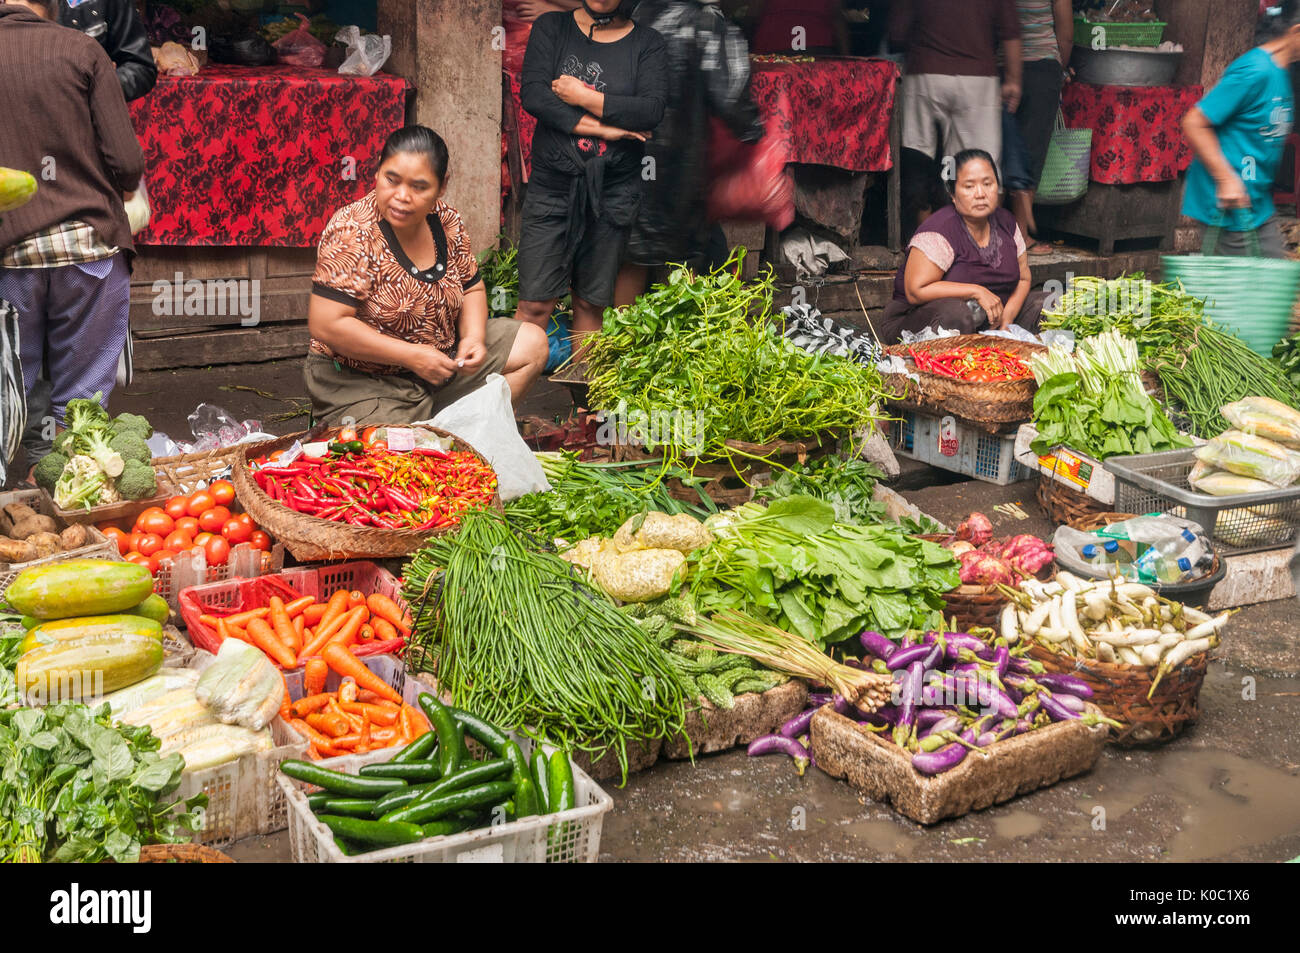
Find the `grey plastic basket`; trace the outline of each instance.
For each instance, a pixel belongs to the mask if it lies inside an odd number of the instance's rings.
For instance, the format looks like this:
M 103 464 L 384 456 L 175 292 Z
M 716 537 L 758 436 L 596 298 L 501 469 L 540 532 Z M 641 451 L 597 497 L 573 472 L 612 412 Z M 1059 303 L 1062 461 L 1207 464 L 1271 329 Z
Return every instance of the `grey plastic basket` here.
M 1116 485 L 1114 511 L 1126 513 L 1170 512 L 1198 523 L 1211 535 L 1216 553 L 1223 556 L 1283 548 L 1293 544 L 1300 529 L 1300 486 L 1232 496 L 1214 496 L 1190 489 L 1187 477 L 1196 461 L 1193 447 L 1157 453 L 1116 457 L 1105 460 L 1104 467 L 1114 475 Z

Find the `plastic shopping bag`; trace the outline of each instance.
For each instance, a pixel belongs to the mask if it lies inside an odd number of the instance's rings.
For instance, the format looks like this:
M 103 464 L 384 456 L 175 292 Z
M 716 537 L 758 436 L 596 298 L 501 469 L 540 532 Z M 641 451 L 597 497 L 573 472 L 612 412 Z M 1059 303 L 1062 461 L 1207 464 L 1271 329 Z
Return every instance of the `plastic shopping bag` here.
M 1209 465 L 1245 477 L 1266 482 L 1278 488 L 1288 487 L 1300 480 L 1300 454 L 1268 439 L 1236 430 L 1228 430 L 1195 450 L 1196 459 Z
M 502 501 L 508 501 L 532 492 L 547 491 L 551 488 L 538 461 L 518 433 L 508 384 L 502 375 L 489 374 L 484 385 L 440 411 L 429 421 L 418 422 L 444 430 L 466 441 L 486 459 L 496 472 L 498 480 L 498 492 Z
M 1239 430 L 1272 440 L 1293 449 L 1300 448 L 1300 412 L 1276 400 L 1258 396 L 1250 396 L 1225 405 L 1220 408 L 1222 414 Z
M 391 54 L 391 36 L 362 35 L 359 27 L 351 25 L 342 28 L 335 36 L 335 42 L 344 45 L 349 52 L 337 71 L 344 75 L 371 76 L 379 70 Z
M 320 67 L 324 60 L 326 53 L 326 45 L 309 32 L 309 20 L 301 14 L 295 14 L 300 22 L 299 27 L 282 37 L 273 44 L 279 63 L 303 67 Z

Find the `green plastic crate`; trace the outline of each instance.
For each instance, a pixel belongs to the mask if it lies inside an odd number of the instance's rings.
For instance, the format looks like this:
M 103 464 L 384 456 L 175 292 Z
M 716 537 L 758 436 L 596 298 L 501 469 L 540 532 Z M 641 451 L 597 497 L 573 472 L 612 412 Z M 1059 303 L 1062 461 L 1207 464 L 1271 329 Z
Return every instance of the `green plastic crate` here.
M 1075 17 L 1074 44 L 1091 48 L 1093 44 L 1094 29 L 1098 27 L 1104 28 L 1105 47 L 1129 46 L 1142 47 L 1156 47 L 1162 42 L 1163 33 L 1167 23 L 1162 21 L 1126 23 L 1104 21 L 1100 22 L 1091 22 L 1082 17 Z

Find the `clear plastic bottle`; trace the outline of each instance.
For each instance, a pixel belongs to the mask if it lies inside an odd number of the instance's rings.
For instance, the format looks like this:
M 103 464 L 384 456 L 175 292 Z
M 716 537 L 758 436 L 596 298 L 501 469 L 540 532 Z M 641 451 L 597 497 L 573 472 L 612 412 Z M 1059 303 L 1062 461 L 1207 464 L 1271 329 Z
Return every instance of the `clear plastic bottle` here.
M 1116 567 L 1121 574 L 1127 574 L 1127 569 L 1133 562 L 1133 557 L 1126 549 L 1122 548 L 1117 540 L 1111 539 L 1103 542 L 1099 545 L 1095 543 L 1090 543 L 1083 546 L 1080 552 L 1081 556 L 1095 568 L 1104 571 L 1108 571 L 1110 567 Z
M 1140 580 L 1146 582 L 1175 583 L 1185 581 L 1202 573 L 1207 563 L 1212 563 L 1212 555 L 1203 538 L 1184 527 L 1177 535 L 1152 544 L 1140 555 L 1136 563 Z

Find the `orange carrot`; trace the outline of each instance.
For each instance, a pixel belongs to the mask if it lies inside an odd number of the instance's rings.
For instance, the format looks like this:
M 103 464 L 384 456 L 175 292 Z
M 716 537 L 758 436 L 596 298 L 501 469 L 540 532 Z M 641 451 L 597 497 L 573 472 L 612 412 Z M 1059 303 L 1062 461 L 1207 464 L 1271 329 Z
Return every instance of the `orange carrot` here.
M 348 593 L 348 604 L 350 609 L 360 605 L 366 604 L 367 599 L 366 595 L 359 590 L 354 590 Z
M 370 750 L 372 744 L 371 727 L 371 723 L 368 713 L 363 716 L 363 724 L 360 733 L 361 739 L 356 749 L 359 753 Z
M 332 697 L 329 693 L 313 693 L 293 702 L 291 706 L 293 712 L 300 718 L 324 708 Z
M 319 749 L 320 753 L 326 756 L 334 756 L 339 753 L 334 746 L 331 739 L 322 734 L 304 720 L 294 719 L 290 723 L 300 734 L 309 739 L 314 746 Z
M 308 608 L 315 604 L 315 597 L 311 596 L 305 596 L 287 603 L 285 607 L 287 613 L 291 619 L 297 618 Z
M 313 713 L 306 716 L 307 723 L 329 736 L 336 739 L 353 731 L 351 723 L 345 716 L 326 711 Z
M 327 625 L 336 618 L 345 614 L 348 608 L 348 591 L 341 589 L 332 594 L 328 602 L 327 608 L 318 625 Z
M 346 644 L 355 640 L 366 618 L 369 614 L 369 610 L 363 605 L 359 605 L 351 610 L 343 623 L 328 640 L 329 644 L 342 643 Z
M 290 705 L 290 697 L 287 682 L 282 671 L 281 673 L 282 683 L 284 691 L 283 697 L 279 712 L 280 717 L 286 721 L 290 720 L 292 716 Z
M 376 640 L 385 641 L 399 638 L 396 628 L 387 620 L 372 613 L 371 626 Z
M 306 661 L 303 678 L 303 690 L 306 696 L 315 695 L 323 692 L 328 673 L 328 665 L 322 660 L 317 658 Z
M 368 642 L 374 639 L 375 635 L 373 628 L 370 624 L 363 624 L 360 629 L 357 636 L 358 641 L 363 642 Z
M 245 626 L 253 619 L 263 619 L 269 614 L 269 608 L 261 608 L 233 614 L 222 617 L 228 625 Z M 214 618 L 210 616 L 206 618 Z
M 302 615 L 307 626 L 312 627 L 316 626 L 327 611 L 327 604 L 315 603 L 303 610 Z
M 413 740 L 428 732 L 431 728 L 427 719 L 420 710 L 408 704 L 402 705 L 402 711 L 406 713 L 408 719 L 411 725 L 411 736 Z
M 300 649 L 305 642 L 305 635 L 306 629 L 305 622 L 301 614 L 292 617 L 292 623 L 295 633 L 295 640 L 297 644 L 297 650 Z
M 345 712 L 366 717 L 375 725 L 386 727 L 392 726 L 398 720 L 398 712 L 386 707 L 355 702 L 343 702 L 339 704 Z
M 321 651 L 322 657 L 333 670 L 343 676 L 350 676 L 355 679 L 359 688 L 364 688 L 400 704 L 402 700 L 401 695 L 371 671 L 367 667 L 342 645 L 335 643 L 326 645 Z
M 248 628 L 248 634 L 251 641 L 274 661 L 285 668 L 292 668 L 296 665 L 294 653 L 282 642 L 278 639 L 268 623 L 259 618 L 251 621 Z
M 390 746 L 401 743 L 401 736 L 399 730 L 395 727 L 374 729 L 371 734 L 372 744 L 372 750 Z
M 370 610 L 374 615 L 387 621 L 404 637 L 411 635 L 409 623 L 400 607 L 390 598 L 380 593 L 373 593 L 366 600 Z
M 398 726 L 403 743 L 409 743 L 414 737 L 412 724 L 407 709 L 404 705 L 400 711 Z
M 272 596 L 269 601 L 269 622 L 276 637 L 296 656 L 297 651 L 302 648 L 301 643 L 295 644 L 295 630 L 293 624 L 288 615 L 283 602 L 278 596 Z

